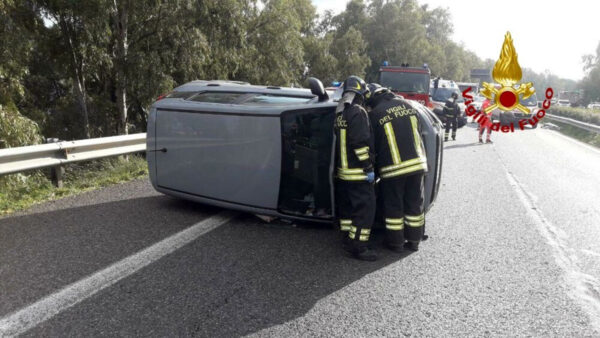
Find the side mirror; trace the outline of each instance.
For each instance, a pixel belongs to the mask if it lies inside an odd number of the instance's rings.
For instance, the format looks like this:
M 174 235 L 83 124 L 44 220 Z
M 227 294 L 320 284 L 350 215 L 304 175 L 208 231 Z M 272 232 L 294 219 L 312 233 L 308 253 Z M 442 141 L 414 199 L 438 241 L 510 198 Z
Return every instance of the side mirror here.
M 309 88 L 311 89 L 312 94 L 313 94 L 317 96 L 319 100 L 320 103 L 329 99 L 329 97 L 323 86 L 322 82 L 316 78 L 312 77 L 311 76 L 308 80 L 309 84 Z

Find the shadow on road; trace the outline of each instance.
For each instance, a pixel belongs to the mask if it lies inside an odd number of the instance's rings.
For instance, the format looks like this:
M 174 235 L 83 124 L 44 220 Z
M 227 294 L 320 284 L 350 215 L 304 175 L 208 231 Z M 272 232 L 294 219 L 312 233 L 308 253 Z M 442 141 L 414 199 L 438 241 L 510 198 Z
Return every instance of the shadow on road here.
M 469 147 L 476 146 L 480 146 L 484 145 L 477 142 L 473 142 L 473 143 L 460 144 L 456 144 L 450 145 L 444 147 L 444 150 L 448 150 L 452 149 Z
M 243 214 L 233 221 L 206 234 L 192 243 L 70 309 L 30 332 L 34 335 L 72 334 L 83 335 L 203 336 L 209 337 L 238 336 L 252 333 L 305 315 L 317 302 L 367 275 L 401 259 L 406 256 L 379 249 L 380 259 L 376 262 L 361 262 L 346 256 L 340 246 L 339 234 L 327 226 L 276 224 L 265 224 L 253 215 Z M 162 209 L 164 214 L 154 216 L 154 223 L 167 227 L 180 221 L 172 219 L 174 213 L 195 213 L 189 209 L 207 208 L 197 204 L 159 198 L 152 201 L 156 209 Z M 125 218 L 120 227 L 127 228 L 132 218 Z M 64 214 L 50 215 L 53 219 L 70 217 Z M 375 232 L 376 240 L 380 241 L 381 233 Z M 115 237 L 115 242 L 129 239 Z M 97 247 L 101 251 L 107 250 Z

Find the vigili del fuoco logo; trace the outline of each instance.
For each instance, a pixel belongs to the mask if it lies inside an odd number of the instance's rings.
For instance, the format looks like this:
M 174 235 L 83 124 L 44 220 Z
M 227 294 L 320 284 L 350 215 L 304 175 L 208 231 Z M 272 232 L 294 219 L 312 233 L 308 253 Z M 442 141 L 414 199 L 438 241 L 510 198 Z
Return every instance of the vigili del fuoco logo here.
M 490 101 L 490 105 L 481 112 L 477 112 L 476 108 L 472 104 L 474 98 L 470 95 L 471 87 L 467 88 L 462 94 L 465 100 L 466 107 L 465 112 L 467 116 L 471 117 L 483 127 L 491 127 L 492 131 L 511 132 L 515 132 L 514 122 L 503 126 L 500 122 L 492 123 L 493 110 L 498 110 L 500 114 L 509 113 L 517 114 L 522 113 L 526 117 L 518 121 L 518 129 L 523 130 L 527 124 L 534 126 L 546 115 L 545 109 L 550 108 L 553 95 L 553 88 L 547 88 L 545 92 L 545 97 L 541 109 L 538 109 L 535 114 L 531 114 L 530 109 L 521 104 L 521 100 L 525 100 L 531 97 L 535 93 L 535 89 L 532 82 L 518 84 L 522 77 L 522 70 L 518 62 L 518 56 L 516 52 L 510 32 L 507 32 L 502 47 L 499 58 L 495 64 L 492 73 L 492 77 L 496 83 L 489 83 L 483 82 L 483 88 L 480 93 Z

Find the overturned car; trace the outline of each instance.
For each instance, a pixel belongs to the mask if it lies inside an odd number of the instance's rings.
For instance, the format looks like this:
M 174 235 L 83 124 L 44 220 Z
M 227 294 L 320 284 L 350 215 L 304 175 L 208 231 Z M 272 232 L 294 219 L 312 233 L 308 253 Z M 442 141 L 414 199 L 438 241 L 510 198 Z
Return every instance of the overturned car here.
M 336 102 L 341 95 L 341 89 L 329 97 L 319 80 L 310 79 L 310 90 L 306 89 L 257 86 L 241 82 L 221 81 L 194 81 L 181 86 L 152 105 L 148 121 L 147 138 L 147 158 L 151 182 L 155 189 L 162 193 L 207 204 L 263 215 L 309 221 L 330 222 L 335 218 L 333 174 L 334 135 L 333 130 Z M 425 179 L 425 210 L 429 209 L 435 200 L 440 183 L 442 159 L 442 123 L 431 111 L 415 101 L 411 101 L 418 112 L 422 125 L 422 136 L 426 149 L 429 170 Z

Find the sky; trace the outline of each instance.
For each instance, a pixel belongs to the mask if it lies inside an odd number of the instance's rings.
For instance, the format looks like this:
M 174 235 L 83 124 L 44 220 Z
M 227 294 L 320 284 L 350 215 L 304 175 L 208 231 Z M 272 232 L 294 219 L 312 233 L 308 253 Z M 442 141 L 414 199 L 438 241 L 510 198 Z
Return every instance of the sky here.
M 498 1 L 452 0 L 416 0 L 422 4 L 427 4 L 432 8 L 439 7 L 448 8 L 451 14 L 454 29 L 451 39 L 462 44 L 482 58 L 498 59 L 505 33 L 510 30 L 521 67 L 530 68 L 537 72 L 550 72 L 564 78 L 578 80 L 584 77 L 582 55 L 595 54 L 595 50 L 600 42 L 600 1 L 594 0 L 547 1 L 535 0 L 506 0 Z M 320 13 L 328 9 L 338 12 L 343 10 L 348 0 L 311 0 Z

